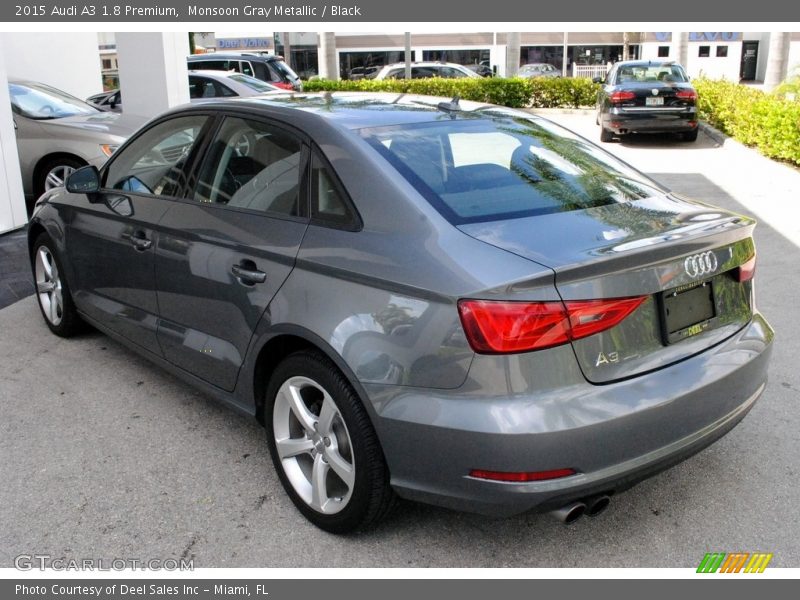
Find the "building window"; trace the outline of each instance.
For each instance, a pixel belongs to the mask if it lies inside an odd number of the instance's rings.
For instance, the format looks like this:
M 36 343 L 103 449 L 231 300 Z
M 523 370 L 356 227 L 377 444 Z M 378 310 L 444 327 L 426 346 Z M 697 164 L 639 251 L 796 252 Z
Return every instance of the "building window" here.
M 710 55 L 710 46 L 699 46 L 699 51 L 698 56 L 701 57 L 709 57 Z
M 659 46 L 658 49 L 658 57 L 660 58 L 664 58 L 669 56 L 669 46 Z
M 727 57 L 728 55 L 728 46 L 726 45 L 721 45 L 716 47 L 716 57 Z
M 112 63 L 110 59 L 102 59 L 102 68 L 107 70 L 112 68 Z

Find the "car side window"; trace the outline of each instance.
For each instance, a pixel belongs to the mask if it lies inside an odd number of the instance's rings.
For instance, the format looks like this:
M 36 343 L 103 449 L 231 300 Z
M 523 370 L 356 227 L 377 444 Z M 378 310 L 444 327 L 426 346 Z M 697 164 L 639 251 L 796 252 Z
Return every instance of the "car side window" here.
M 246 75 L 253 76 L 253 69 L 251 63 L 248 61 L 241 61 L 241 73 L 245 74 Z
M 189 90 L 191 99 L 213 98 L 220 97 L 229 97 L 238 95 L 235 92 L 223 84 L 214 80 L 198 76 L 189 76 Z
M 300 216 L 300 183 L 302 144 L 299 138 L 283 129 L 260 122 L 236 117 L 228 117 L 212 141 L 200 174 L 193 198 L 197 202 L 219 204 L 287 216 Z
M 132 192 L 140 194 L 172 196 L 178 195 L 184 183 L 184 167 L 197 138 L 209 118 L 204 115 L 193 115 L 173 118 L 155 125 L 147 130 L 114 156 L 104 173 L 103 184 L 105 188 Z
M 355 225 L 356 221 L 355 215 L 349 204 L 345 199 L 337 181 L 329 167 L 315 152 L 312 157 L 311 170 L 311 218 L 322 225 L 341 226 Z
M 273 81 L 269 70 L 264 63 L 256 62 L 252 65 L 255 70 L 255 77 L 263 81 Z

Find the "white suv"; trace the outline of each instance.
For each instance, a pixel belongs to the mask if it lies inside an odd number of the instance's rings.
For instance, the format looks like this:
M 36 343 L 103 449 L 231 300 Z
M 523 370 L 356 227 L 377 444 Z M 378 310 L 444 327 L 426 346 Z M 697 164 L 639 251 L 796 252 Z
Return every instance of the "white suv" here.
M 447 78 L 480 78 L 477 74 L 466 67 L 454 63 L 436 62 L 413 62 L 411 68 L 411 79 L 418 79 L 434 77 Z M 375 80 L 390 79 L 405 79 L 405 63 L 396 63 L 383 67 L 374 78 Z

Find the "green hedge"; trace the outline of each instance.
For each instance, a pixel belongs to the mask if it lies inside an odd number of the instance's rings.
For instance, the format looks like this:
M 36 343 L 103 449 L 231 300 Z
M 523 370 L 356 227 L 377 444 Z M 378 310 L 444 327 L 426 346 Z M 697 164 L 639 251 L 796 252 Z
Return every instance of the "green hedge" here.
M 458 95 L 461 99 L 496 104 L 516 108 L 545 108 L 568 107 L 574 108 L 594 106 L 599 86 L 586 79 L 556 78 L 537 78 L 533 79 L 515 78 L 469 78 L 459 79 L 429 78 L 431 79 L 334 81 L 321 79 L 304 82 L 305 91 L 381 91 L 451 97 Z
M 726 81 L 702 79 L 697 79 L 692 82 L 698 92 L 698 107 L 699 117 L 733 138 L 745 144 L 755 147 L 766 156 L 788 161 L 800 165 L 800 102 L 789 100 L 777 94 L 769 94 L 757 89 Z

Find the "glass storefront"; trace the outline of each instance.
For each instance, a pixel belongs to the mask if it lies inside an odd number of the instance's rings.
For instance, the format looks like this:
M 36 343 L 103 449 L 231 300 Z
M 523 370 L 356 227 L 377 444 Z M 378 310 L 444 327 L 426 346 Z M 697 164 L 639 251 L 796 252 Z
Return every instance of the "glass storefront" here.
M 423 50 L 422 55 L 422 61 L 437 61 L 453 63 L 467 66 L 484 63 L 488 66 L 490 59 L 490 49 L 485 49 L 453 50 L 452 49 L 438 50 Z
M 339 52 L 340 77 L 343 79 L 362 79 L 377 72 L 384 65 L 401 62 L 405 61 L 403 49 L 396 51 L 361 51 Z
M 291 57 L 290 61 L 286 56 L 283 44 L 279 44 L 276 38 L 275 50 L 277 54 L 282 56 L 287 60 L 294 71 L 303 79 L 307 79 L 318 74 L 318 50 L 316 46 L 312 45 L 291 45 Z
M 623 57 L 623 45 L 572 45 L 568 47 L 567 75 L 571 75 L 572 63 L 580 65 L 601 65 L 620 61 Z M 521 51 L 521 65 L 533 63 L 549 63 L 561 71 L 563 64 L 563 46 L 522 46 Z M 629 45 L 629 60 L 639 59 L 640 54 L 640 45 Z

